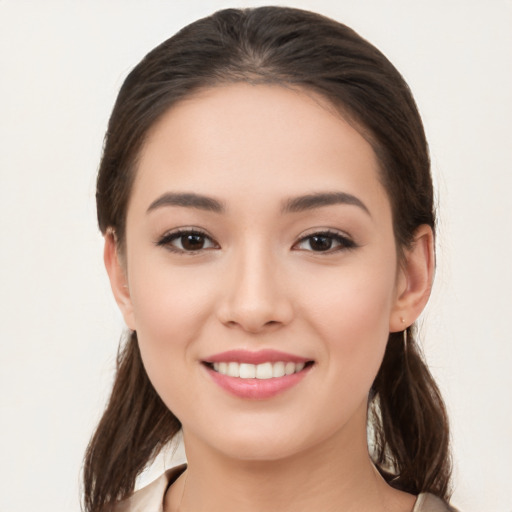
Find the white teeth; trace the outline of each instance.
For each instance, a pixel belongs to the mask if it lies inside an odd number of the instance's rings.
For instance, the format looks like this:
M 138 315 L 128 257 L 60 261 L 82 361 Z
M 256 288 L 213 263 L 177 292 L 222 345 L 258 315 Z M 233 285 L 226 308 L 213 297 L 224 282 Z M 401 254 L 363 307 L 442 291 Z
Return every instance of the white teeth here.
M 295 363 L 291 362 L 287 362 L 285 366 L 285 374 L 288 375 L 295 373 L 295 367 L 296 367 Z
M 266 363 L 260 364 L 256 366 L 256 378 L 261 379 L 267 379 L 272 378 L 272 364 L 270 362 Z
M 285 375 L 285 363 L 283 362 L 278 362 L 271 365 L 273 366 L 272 371 L 272 376 L 275 377 L 281 377 Z
M 229 362 L 228 365 L 227 371 L 227 375 L 231 377 L 239 377 L 240 375 L 240 366 L 238 363 L 234 362 Z
M 256 376 L 256 366 L 252 364 L 241 363 L 240 366 L 240 378 L 244 378 L 246 379 L 251 378 L 255 378 Z
M 305 363 L 281 362 L 272 363 L 268 362 L 256 365 L 247 363 L 227 362 L 217 362 L 213 364 L 213 369 L 219 373 L 232 377 L 238 377 L 244 379 L 252 379 L 250 378 L 263 379 L 277 378 L 300 372 L 305 367 Z

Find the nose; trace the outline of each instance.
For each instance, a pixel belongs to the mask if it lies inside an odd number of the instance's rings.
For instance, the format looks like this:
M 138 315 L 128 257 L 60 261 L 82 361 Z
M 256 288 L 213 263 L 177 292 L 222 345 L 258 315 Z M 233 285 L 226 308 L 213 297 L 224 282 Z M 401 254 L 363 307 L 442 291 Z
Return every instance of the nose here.
M 283 281 L 283 276 L 275 259 L 261 249 L 245 250 L 242 254 L 234 256 L 229 262 L 230 266 L 225 284 L 225 289 L 218 307 L 218 317 L 227 327 L 238 328 L 254 334 L 276 329 L 282 326 L 289 324 L 293 317 L 293 309 L 289 291 Z

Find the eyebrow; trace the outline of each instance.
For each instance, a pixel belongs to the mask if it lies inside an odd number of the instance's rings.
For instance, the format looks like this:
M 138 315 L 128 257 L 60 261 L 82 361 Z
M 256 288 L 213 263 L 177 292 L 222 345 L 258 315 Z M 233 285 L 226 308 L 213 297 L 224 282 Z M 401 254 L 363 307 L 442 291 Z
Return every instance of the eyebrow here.
M 297 213 L 321 207 L 339 204 L 350 205 L 358 207 L 368 214 L 371 217 L 370 211 L 364 203 L 358 198 L 351 194 L 343 192 L 319 192 L 289 199 L 284 205 L 283 210 L 282 208 L 283 213 Z
M 147 213 L 159 208 L 169 206 L 174 206 L 192 208 L 219 213 L 226 211 L 224 205 L 219 201 L 210 197 L 193 193 L 173 193 L 169 192 L 164 194 L 151 203 L 147 210 Z
M 297 213 L 322 207 L 339 204 L 351 205 L 359 207 L 371 217 L 369 210 L 363 202 L 355 196 L 351 194 L 343 192 L 320 192 L 296 197 L 287 200 L 282 209 L 282 213 Z M 173 193 L 169 192 L 164 194 L 151 203 L 147 210 L 147 213 L 159 208 L 169 206 L 173 206 L 193 208 L 222 214 L 225 210 L 224 204 L 216 199 L 206 196 L 194 193 Z

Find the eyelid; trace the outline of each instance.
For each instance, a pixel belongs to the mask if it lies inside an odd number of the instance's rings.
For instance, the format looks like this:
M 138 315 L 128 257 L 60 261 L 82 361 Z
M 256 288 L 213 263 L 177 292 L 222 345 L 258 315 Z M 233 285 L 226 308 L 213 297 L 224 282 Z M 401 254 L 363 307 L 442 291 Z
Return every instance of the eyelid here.
M 293 249 L 320 254 L 330 254 L 341 251 L 356 249 L 358 246 L 351 236 L 342 231 L 329 228 L 312 228 L 309 232 L 303 233 L 294 244 L 291 249 Z M 332 239 L 338 242 L 337 246 L 324 251 L 317 251 L 305 249 L 301 249 L 297 247 L 300 244 L 315 236 L 324 236 Z
M 193 255 L 202 252 L 220 248 L 220 246 L 216 240 L 204 229 L 193 226 L 186 226 L 173 229 L 167 231 L 155 241 L 155 245 L 159 247 L 163 247 L 172 252 L 179 253 L 177 254 Z M 184 235 L 198 235 L 202 236 L 210 241 L 214 247 L 203 248 L 196 250 L 187 250 L 181 249 L 172 245 L 172 242 Z

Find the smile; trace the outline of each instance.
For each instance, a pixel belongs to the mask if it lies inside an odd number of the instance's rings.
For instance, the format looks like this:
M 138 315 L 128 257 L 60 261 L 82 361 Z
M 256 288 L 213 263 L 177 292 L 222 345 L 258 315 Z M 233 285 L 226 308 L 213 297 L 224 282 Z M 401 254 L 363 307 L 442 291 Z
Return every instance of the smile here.
M 223 375 L 245 379 L 265 379 L 278 378 L 294 374 L 303 370 L 306 363 L 302 362 L 297 363 L 291 362 L 277 361 L 279 362 L 267 362 L 257 365 L 248 363 L 228 362 L 219 362 L 213 363 L 213 370 Z
M 293 387 L 308 375 L 314 365 L 314 361 L 294 355 L 272 350 L 265 350 L 254 352 L 243 350 L 234 350 L 214 355 L 203 361 L 203 365 L 214 382 L 224 390 L 239 398 L 261 400 L 271 398 Z

